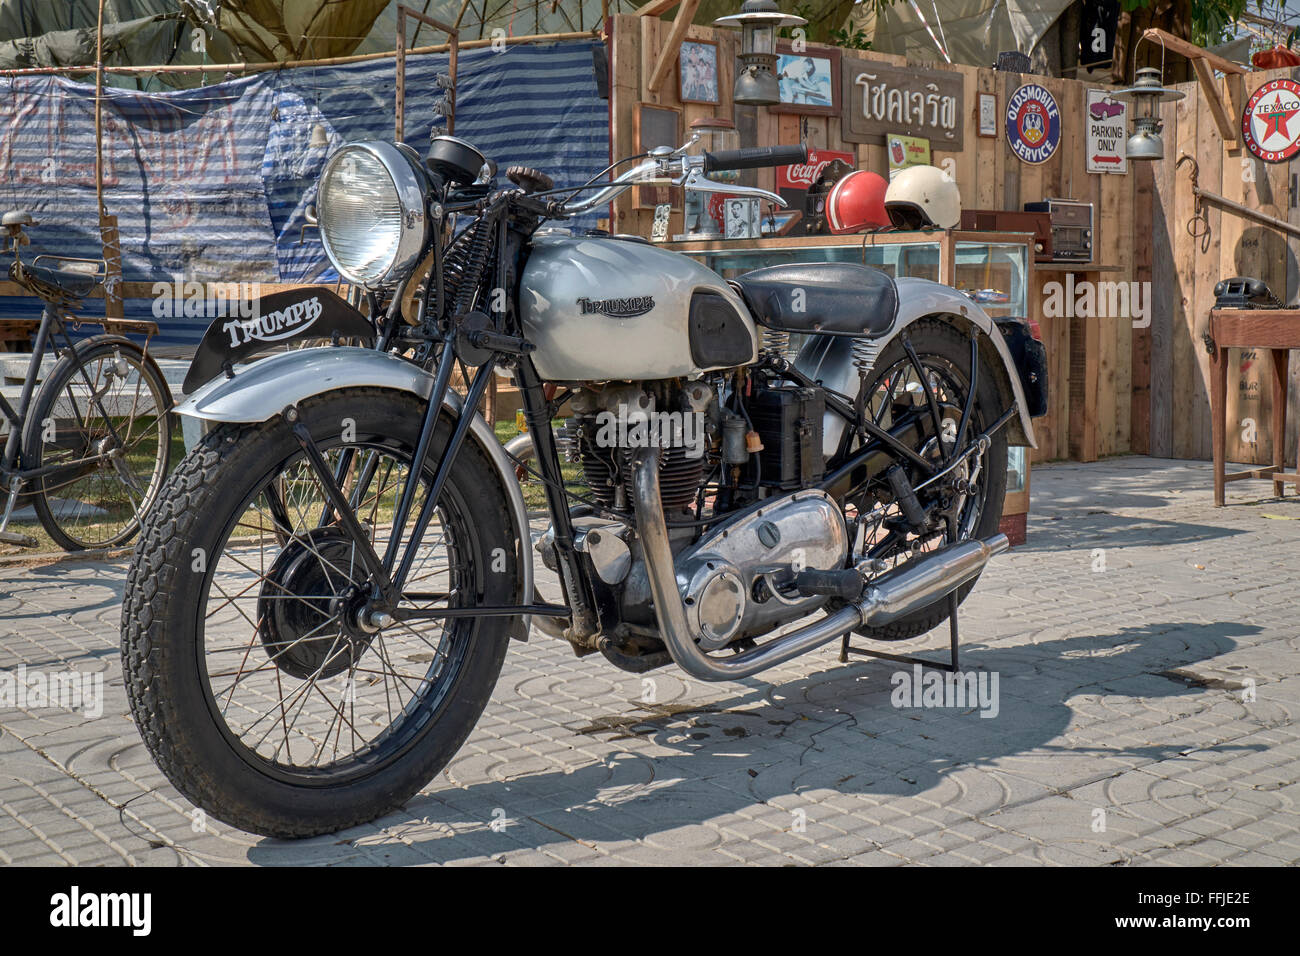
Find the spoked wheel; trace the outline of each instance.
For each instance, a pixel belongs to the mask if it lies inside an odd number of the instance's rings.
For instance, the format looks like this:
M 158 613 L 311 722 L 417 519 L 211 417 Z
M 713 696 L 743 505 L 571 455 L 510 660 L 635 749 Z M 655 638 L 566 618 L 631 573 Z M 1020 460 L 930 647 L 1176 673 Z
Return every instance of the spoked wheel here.
M 852 493 L 846 501 L 849 516 L 861 520 L 864 551 L 889 569 L 954 541 L 995 535 L 1001 518 L 1007 478 L 1007 441 L 1001 429 L 982 454 L 976 453 L 942 479 L 916 491 L 922 507 L 934 506 L 931 525 L 918 533 L 909 523 L 885 474 L 878 475 Z M 915 354 L 915 361 L 898 338 L 883 350 L 864 388 L 866 416 L 888 431 L 908 421 L 918 421 L 920 438 L 913 450 L 937 465 L 951 459 L 969 389 L 970 340 L 943 322 L 922 320 L 909 327 L 906 334 Z M 965 446 L 983 433 L 1002 414 L 993 369 L 984 361 L 979 368 L 975 399 L 964 439 Z M 859 633 L 876 640 L 902 640 L 924 634 L 948 617 L 948 599 L 944 599 L 886 626 L 860 629 Z M 926 480 L 920 468 L 902 464 L 914 489 Z M 976 583 L 972 580 L 957 591 L 959 600 L 964 600 Z
M 508 642 L 506 617 L 383 620 L 366 611 L 372 588 L 355 546 L 328 506 L 319 481 L 286 425 L 277 418 L 261 425 L 223 426 L 210 433 L 178 468 L 146 526 L 131 568 L 123 611 L 123 653 L 132 710 L 147 745 L 168 778 L 194 803 L 219 819 L 259 834 L 297 838 L 362 823 L 402 805 L 446 764 L 468 736 L 493 689 Z M 430 609 L 513 603 L 517 551 L 509 518 L 487 459 L 466 441 L 416 553 L 402 606 Z M 423 409 L 414 396 L 355 388 L 304 402 L 298 408 L 380 556 L 391 538 L 391 519 L 410 470 Z M 427 462 L 406 539 L 434 474 Z M 433 449 L 442 448 L 451 431 L 443 421 Z
M 169 469 L 173 423 L 171 391 L 156 363 L 131 341 L 117 336 L 98 336 L 79 344 L 55 364 L 35 400 L 24 431 L 24 469 L 50 469 L 31 486 L 35 514 L 56 544 L 68 551 L 119 546 L 129 541 L 139 529 L 141 518 L 156 499 Z

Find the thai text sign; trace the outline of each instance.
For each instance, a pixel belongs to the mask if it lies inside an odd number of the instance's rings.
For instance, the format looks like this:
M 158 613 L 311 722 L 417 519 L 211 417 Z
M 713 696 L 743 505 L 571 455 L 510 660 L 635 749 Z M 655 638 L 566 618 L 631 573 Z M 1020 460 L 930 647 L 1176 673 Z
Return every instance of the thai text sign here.
M 845 57 L 842 66 L 845 107 L 842 124 L 842 138 L 849 142 L 883 144 L 887 132 L 929 138 L 935 150 L 959 151 L 963 148 L 964 114 L 964 76 L 950 71 L 904 69 L 869 60 Z

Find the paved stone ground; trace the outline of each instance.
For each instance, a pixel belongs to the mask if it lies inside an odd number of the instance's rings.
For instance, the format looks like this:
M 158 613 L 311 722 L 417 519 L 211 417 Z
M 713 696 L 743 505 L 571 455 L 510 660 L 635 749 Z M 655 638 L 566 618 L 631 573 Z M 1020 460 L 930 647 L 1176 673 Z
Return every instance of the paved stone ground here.
M 1297 636 L 1300 501 L 1269 499 L 1263 482 L 1230 484 L 1230 508 L 1212 509 L 1209 464 L 1126 458 L 1094 464 L 1035 468 L 1029 544 L 995 561 L 964 608 L 965 664 L 999 677 L 999 714 L 986 720 L 978 711 L 891 706 L 893 663 L 861 659 L 842 666 L 830 647 L 789 663 L 756 680 L 711 686 L 662 669 L 643 678 L 614 670 L 598 657 L 580 658 L 536 632 L 528 645 L 514 645 L 484 719 L 451 766 L 400 814 L 330 837 L 292 843 L 253 838 L 216 822 L 196 833 L 188 805 L 153 768 L 128 716 L 116 644 L 123 563 L 63 563 L 36 569 L 0 568 L 0 669 L 101 672 L 106 698 L 100 719 L 52 709 L 0 708 L 0 862 L 33 864 L 264 865 L 667 863 L 853 864 L 1294 864 L 1300 861 L 1300 734 L 1300 641 Z M 945 630 L 918 643 L 942 648 Z

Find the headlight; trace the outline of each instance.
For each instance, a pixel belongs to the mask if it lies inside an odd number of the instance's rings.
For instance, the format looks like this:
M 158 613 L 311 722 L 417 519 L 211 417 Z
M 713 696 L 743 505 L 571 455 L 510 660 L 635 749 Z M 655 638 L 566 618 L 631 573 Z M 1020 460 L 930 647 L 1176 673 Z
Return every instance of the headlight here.
M 318 183 L 317 210 L 320 231 L 326 254 L 341 276 L 348 281 L 371 289 L 391 285 L 404 279 L 417 260 L 427 240 L 426 187 L 420 170 L 413 165 L 417 161 L 393 143 L 375 141 L 346 144 L 335 152 L 327 162 Z

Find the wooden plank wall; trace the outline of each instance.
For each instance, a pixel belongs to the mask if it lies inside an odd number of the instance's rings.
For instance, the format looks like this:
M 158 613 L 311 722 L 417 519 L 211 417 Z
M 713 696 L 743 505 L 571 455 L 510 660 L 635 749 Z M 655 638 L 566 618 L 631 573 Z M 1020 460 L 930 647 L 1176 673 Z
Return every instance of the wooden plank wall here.
M 1176 168 L 1177 159 L 1184 154 L 1197 159 L 1199 187 L 1274 217 L 1300 223 L 1291 181 L 1297 163 L 1266 164 L 1242 148 L 1225 148 L 1200 87 L 1194 82 L 1177 86 L 1187 94 L 1183 100 L 1163 105 L 1165 160 L 1153 165 L 1151 252 L 1154 300 L 1145 399 L 1134 390 L 1134 405 L 1146 400 L 1149 413 L 1148 446 L 1152 455 L 1196 459 L 1210 459 L 1209 360 L 1203 339 L 1214 300 L 1213 287 L 1221 279 L 1242 274 L 1262 278 L 1284 303 L 1296 296 L 1300 241 L 1204 203 L 1202 220 L 1197 221 L 1189 164 Z M 1263 464 L 1272 463 L 1271 402 L 1267 386 L 1271 360 L 1266 352 L 1232 352 L 1228 380 L 1227 455 L 1230 461 Z M 1287 458 L 1294 462 L 1300 397 L 1300 352 L 1293 352 Z M 1250 73 L 1244 77 L 1245 97 L 1264 83 L 1281 75 L 1300 79 L 1300 69 Z M 1229 95 L 1224 84 L 1230 114 L 1238 123 L 1243 102 Z
M 966 208 L 1021 209 L 1023 203 L 1053 196 L 1094 203 L 1098 257 L 1120 270 L 1100 276 L 1110 282 L 1137 280 L 1134 264 L 1136 176 L 1091 175 L 1086 172 L 1083 117 L 1088 84 L 1059 78 L 1025 76 L 957 65 L 965 78 L 964 149 L 959 152 L 935 150 L 933 162 L 941 167 L 950 162 Z M 634 114 L 638 101 L 684 108 L 683 129 L 695 118 L 729 114 L 726 102 L 733 80 L 739 32 L 692 26 L 687 38 L 718 41 L 723 105 L 719 107 L 679 103 L 675 71 L 657 94 L 646 90 L 646 80 L 671 23 L 652 18 L 613 16 L 611 118 L 614 157 L 635 153 Z M 1097 381 L 1075 384 L 1095 396 L 1098 453 L 1105 455 L 1128 452 L 1132 447 L 1133 329 L 1129 320 L 1101 319 L 1089 364 Z M 1063 115 L 1063 140 L 1052 160 L 1040 166 L 1024 165 L 1010 150 L 1000 129 L 997 138 L 978 137 L 978 90 L 997 93 L 1000 114 L 1010 96 L 1021 84 L 1038 81 L 1056 96 Z M 1043 316 L 1044 285 L 1065 280 L 1064 273 L 1038 270 L 1028 297 L 1032 313 L 1040 323 L 1051 361 L 1052 411 L 1035 422 L 1039 442 L 1034 461 L 1070 458 L 1070 319 Z M 847 145 L 840 137 L 840 117 L 808 116 L 806 142 L 815 147 L 857 151 L 859 167 L 887 173 L 885 147 Z M 755 109 L 756 144 L 799 143 L 803 117 Z M 615 230 L 649 236 L 653 211 L 634 209 L 630 192 L 615 203 Z M 845 50 L 842 54 L 906 66 L 906 58 Z M 772 189 L 775 173 L 762 169 L 753 184 Z M 684 231 L 680 212 L 670 224 L 670 233 Z M 1140 415 L 1144 440 L 1149 430 L 1146 417 Z

